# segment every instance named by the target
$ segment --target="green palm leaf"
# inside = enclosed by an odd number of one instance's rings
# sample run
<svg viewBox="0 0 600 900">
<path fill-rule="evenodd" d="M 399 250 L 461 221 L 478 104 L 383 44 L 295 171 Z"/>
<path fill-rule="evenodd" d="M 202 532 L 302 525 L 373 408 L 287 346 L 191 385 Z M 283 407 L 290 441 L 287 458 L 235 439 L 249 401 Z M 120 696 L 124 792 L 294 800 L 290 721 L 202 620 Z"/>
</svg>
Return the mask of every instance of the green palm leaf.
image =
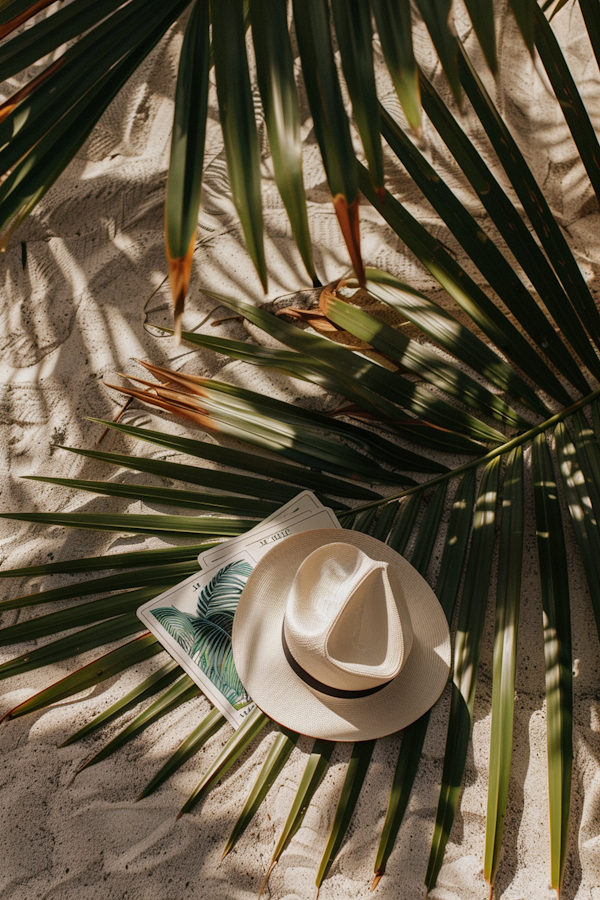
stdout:
<svg viewBox="0 0 600 900">
<path fill-rule="evenodd" d="M 210 58 L 209 28 L 210 24 L 209 0 L 196 0 L 186 28 L 181 54 L 178 74 L 165 212 L 166 245 L 174 310 L 175 331 L 180 335 L 184 300 L 188 289 L 200 203 L 208 97 Z"/>
<path fill-rule="evenodd" d="M 539 435 L 533 443 L 532 472 L 539 567 L 544 619 L 544 639 L 546 671 L 547 736 L 550 821 L 551 879 L 552 887 L 560 894 L 566 856 L 573 754 L 572 741 L 572 669 L 570 603 L 566 550 L 562 526 L 562 520 L 552 458 L 544 435 Z"/>
<path fill-rule="evenodd" d="M 3 720 L 15 718 L 40 709 L 78 693 L 111 677 L 129 667 L 164 650 L 153 635 L 145 633 L 88 664 L 17 705 L 4 714 Z"/>
<path fill-rule="evenodd" d="M 230 184 L 234 202 L 241 222 L 247 246 L 265 292 L 267 288 L 267 273 L 264 255 L 262 207 L 260 188 L 260 154 L 246 53 L 244 16 L 242 0 L 213 0 L 210 5 L 213 36 L 213 48 L 221 124 L 223 133 Z"/>
<path fill-rule="evenodd" d="M 372 889 L 376 886 L 384 873 L 406 810 L 419 763 L 429 721 L 429 712 L 404 730 L 383 828 L 376 856 Z M 456 601 L 470 534 L 475 497 L 475 474 L 472 469 L 463 476 L 456 491 L 452 504 L 450 518 L 437 583 L 437 595 L 447 618 L 451 622 Z M 424 520 L 418 535 L 411 561 L 421 574 L 425 574 L 431 553 L 433 534 L 439 522 L 437 516 L 431 515 L 431 522 Z M 412 496 L 407 502 L 413 502 L 419 498 Z M 428 509 L 436 506 L 430 502 Z"/>
<path fill-rule="evenodd" d="M 167 714 L 200 694 L 200 690 L 187 675 L 183 675 L 144 710 L 134 717 L 129 724 L 103 747 L 81 765 L 77 771 L 77 774 L 87 768 L 107 758 L 126 743 L 130 741 L 152 724 Z"/>
<path fill-rule="evenodd" d="M 494 645 L 492 715 L 484 874 L 486 879 L 492 888 L 498 866 L 505 818 L 512 750 L 515 678 L 523 551 L 524 513 L 524 481 L 522 449 L 517 447 L 508 457 L 503 487 L 496 608 L 496 623 Z"/>
<path fill-rule="evenodd" d="M 368 0 L 358 0 L 350 5 L 341 0 L 332 0 L 331 5 L 335 27 L 345 80 L 352 102 L 354 118 L 360 134 L 372 182 L 375 190 L 382 190 L 384 182 L 384 169 L 377 108 L 377 97 L 373 59 L 371 16 Z"/>
<path fill-rule="evenodd" d="M 120 698 L 79 729 L 58 746 L 62 747 L 69 746 L 101 727 L 110 723 L 127 711 L 170 685 L 180 674 L 180 668 L 174 660 L 170 660 L 149 676 L 124 696 Z"/>
<path fill-rule="evenodd" d="M 285 824 L 274 851 L 270 864 L 259 893 L 259 899 L 267 884 L 271 873 L 280 857 L 300 827 L 310 803 L 323 777 L 335 746 L 333 742 L 322 740 L 316 740 L 313 745 L 311 753 L 307 761 L 305 769 Z"/>
<path fill-rule="evenodd" d="M 300 116 L 293 67 L 293 57 L 289 36 L 285 0 L 251 0 L 249 7 L 252 26 L 252 37 L 256 60 L 256 74 L 264 111 L 276 182 L 287 212 L 302 259 L 313 284 L 319 284 L 314 266 L 311 239 L 309 229 L 305 193 L 302 175 L 302 148 L 300 130 Z"/>
<path fill-rule="evenodd" d="M 495 459 L 485 467 L 479 489 L 473 525 L 473 537 L 466 570 L 454 651 L 454 673 L 450 717 L 440 796 L 425 883 L 429 891 L 435 885 L 454 818 L 461 786 L 472 722 L 479 656 L 491 573 L 498 490 L 499 460 Z"/>
<path fill-rule="evenodd" d="M 256 707 L 245 719 L 203 776 L 200 782 L 186 801 L 178 814 L 177 818 L 188 812 L 209 793 L 224 776 L 253 741 L 269 722 L 269 718 Z"/>
<path fill-rule="evenodd" d="M 385 60 L 407 121 L 415 133 L 420 133 L 421 126 L 420 94 L 417 67 L 413 51 L 410 0 L 371 0 L 371 6 L 375 19 Z"/>
<path fill-rule="evenodd" d="M 224 849 L 222 859 L 231 851 L 249 824 L 282 770 L 297 742 L 299 735 L 286 729 L 282 729 L 275 739 L 249 795 Z"/>
<path fill-rule="evenodd" d="M 370 762 L 376 741 L 359 742 L 354 744 L 351 757 L 347 767 L 345 780 L 342 789 L 328 841 L 316 877 L 316 886 L 318 890 L 327 874 L 340 848 L 354 811 Z"/>
<path fill-rule="evenodd" d="M 4 610 L 118 591 L 0 629 L 0 645 L 64 634 L 0 665 L 0 679 L 52 664 L 115 641 L 119 646 L 9 711 L 11 718 L 73 695 L 159 651 L 157 642 L 143 631 L 134 608 L 189 572 L 198 550 L 242 532 L 302 487 L 318 491 L 328 505 L 340 497 L 361 503 L 350 510 L 337 500 L 341 524 L 372 534 L 404 553 L 413 543 L 412 562 L 425 575 L 443 518 L 447 481 L 465 475 L 454 497 L 437 586 L 440 602 L 451 620 L 469 539 L 471 543 L 459 620 L 449 736 L 427 885 L 434 885 L 455 814 L 472 720 L 478 657 L 494 542 L 499 461 L 508 456 L 500 535 L 486 876 L 492 884 L 498 863 L 509 771 L 522 531 L 522 449 L 533 441 L 531 468 L 544 615 L 552 885 L 559 891 L 565 868 L 572 769 L 572 697 L 570 605 L 565 542 L 555 474 L 558 466 L 600 633 L 600 450 L 600 412 L 592 407 L 593 429 L 583 410 L 600 396 L 588 386 L 599 376 L 600 314 L 572 251 L 518 146 L 449 25 L 450 0 L 417 2 L 457 99 L 464 90 L 511 184 L 505 189 L 433 87 L 421 76 L 425 110 L 511 253 L 492 241 L 473 210 L 442 182 L 432 165 L 375 100 L 369 10 L 373 11 L 384 56 L 410 125 L 419 130 L 419 86 L 410 28 L 410 4 L 381 0 L 356 3 L 347 15 L 338 0 L 333 5 L 333 30 L 326 1 L 293 2 L 293 15 L 310 107 L 330 189 L 359 281 L 363 281 L 356 185 L 470 320 L 466 327 L 428 298 L 385 273 L 367 272 L 369 291 L 457 359 L 455 363 L 338 299 L 330 300 L 331 319 L 399 362 L 410 374 L 391 374 L 372 360 L 294 327 L 247 304 L 214 295 L 289 348 L 275 349 L 204 335 L 185 335 L 198 346 L 281 371 L 342 394 L 350 404 L 344 422 L 227 385 L 191 378 L 168 386 L 157 399 L 183 412 L 181 396 L 194 385 L 185 406 L 200 424 L 247 443 L 245 451 L 125 425 L 110 425 L 119 433 L 234 470 L 231 474 L 185 463 L 137 459 L 138 470 L 211 489 L 211 495 L 160 487 L 50 478 L 38 479 L 120 497 L 199 507 L 216 514 L 206 517 L 15 513 L 16 520 L 158 536 L 207 535 L 192 546 L 38 565 L 0 573 L 4 577 L 115 569 L 118 574 L 1 601 Z M 72 159 L 116 93 L 188 4 L 182 0 L 73 0 L 44 16 L 0 45 L 0 77 L 11 77 L 39 60 L 38 79 L 24 84 L 0 109 L 0 229 L 15 228 Z M 309 275 L 315 280 L 302 179 L 298 108 L 285 4 L 252 0 L 248 18 L 241 0 L 211 3 L 216 80 L 231 186 L 251 254 L 265 282 L 258 142 L 243 30 L 251 19 L 258 80 L 278 185 Z M 167 242 L 171 258 L 190 266 L 200 195 L 208 67 L 208 4 L 197 0 L 188 23 L 179 73 L 167 217 Z M 166 625 L 234 694 L 242 690 L 233 665 L 229 632 L 242 577 L 233 572 L 200 597 L 197 617 L 159 609 Z M 595 192 L 600 193 L 600 148 L 581 97 L 542 6 L 510 2 L 529 49 L 536 44 Z M 453 256 L 383 186 L 379 130 L 495 294 L 489 297 Z M 166 691 L 93 759 L 100 759 L 197 688 L 166 665 L 68 739 L 69 744 L 162 689 Z M 375 884 L 384 870 L 410 796 L 428 723 L 428 714 L 404 732 L 376 866 Z M 317 741 L 273 857 L 272 868 L 298 828 L 330 758 L 333 745 Z M 343 839 L 372 748 L 356 748 L 319 873 L 320 884 Z M 185 809 L 211 790 L 269 720 L 255 709 L 210 767 Z M 295 736 L 279 735 L 234 831 L 235 841 L 251 819 L 292 748 Z M 206 742 L 225 721 L 214 710 L 177 749 L 142 793 L 150 793 Z M 471 20 L 489 65 L 495 67 L 495 32 L 491 2 L 466 1 Z M 336 41 L 370 171 L 355 166 L 352 136 L 333 50 Z M 0 39 L 7 37 L 49 3 L 0 2 Z M 594 50 L 598 56 L 597 0 L 579 0 Z M 82 450 L 95 461 L 136 469 L 136 457 Z M 346 419 L 352 415 L 375 418 L 407 447 Z M 470 528 L 476 471 L 484 466 L 474 525 Z M 439 450 L 471 457 L 449 468 L 438 460 Z M 385 498 L 367 486 L 381 480 L 400 492 Z M 513 189 L 538 239 L 510 197 Z M 40 61 L 63 45 L 50 66 Z M 540 298 L 540 306 L 526 287 L 527 278 Z M 553 430 L 555 452 L 545 437 Z M 569 384 L 582 396 L 574 403 Z"/>
<path fill-rule="evenodd" d="M 204 745 L 226 722 L 224 716 L 215 708 L 196 726 L 188 737 L 183 740 L 175 752 L 166 762 L 146 786 L 137 799 L 138 801 L 149 795 L 170 777 L 189 759 L 198 752 Z"/>
<path fill-rule="evenodd" d="M 364 282 L 364 271 L 360 248 L 358 201 L 358 187 L 353 163 L 354 155 L 348 119 L 344 107 L 332 49 L 328 3 L 324 0 L 292 0 L 295 26 L 306 90 L 326 174 L 336 213 L 358 281 Z"/>
</svg>

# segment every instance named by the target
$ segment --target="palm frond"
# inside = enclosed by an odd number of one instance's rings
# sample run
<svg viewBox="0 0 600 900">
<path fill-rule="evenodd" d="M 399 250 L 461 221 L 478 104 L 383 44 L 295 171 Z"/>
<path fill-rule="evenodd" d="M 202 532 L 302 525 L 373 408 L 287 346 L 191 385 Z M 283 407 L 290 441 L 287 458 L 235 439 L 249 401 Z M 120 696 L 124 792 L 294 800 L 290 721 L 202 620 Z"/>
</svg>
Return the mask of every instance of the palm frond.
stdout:
<svg viewBox="0 0 600 900">
<path fill-rule="evenodd" d="M 189 281 L 201 189 L 209 70 L 214 65 L 230 185 L 248 249 L 264 287 L 267 279 L 260 188 L 259 149 L 252 98 L 245 32 L 251 25 L 256 64 L 256 79 L 261 94 L 276 179 L 301 255 L 313 284 L 319 284 L 313 261 L 302 172 L 298 103 L 285 1 L 268 5 L 255 0 L 246 8 L 242 0 L 210 4 L 208 0 L 195 0 L 188 20 L 179 63 L 165 220 L 167 249 L 177 334 Z M 15 30 L 49 5 L 46 1 L 15 0 L 4 7 L 0 33 L 0 77 L 9 79 L 53 52 L 57 58 L 10 97 L 0 110 L 0 173 L 9 176 L 0 189 L 0 228 L 8 239 L 66 167 L 92 131 L 107 106 L 160 39 L 189 5 L 189 0 L 99 0 L 77 0 L 34 21 L 30 28 L 11 37 Z M 332 43 L 334 37 L 341 49 L 342 66 L 375 189 L 383 191 L 383 163 L 373 64 L 371 17 L 374 13 L 386 62 L 410 125 L 418 133 L 420 126 L 419 91 L 413 44 L 410 5 L 404 0 L 396 8 L 386 0 L 360 0 L 350 12 L 334 1 L 332 33 L 327 0 L 313 0 L 308 4 L 291 4 L 306 89 L 334 207 L 359 281 L 364 281 L 350 123 L 345 112 Z M 418 6 L 457 99 L 461 93 L 458 65 L 458 42 L 454 32 L 450 0 L 419 0 Z M 468 10 L 490 68 L 496 68 L 495 27 L 492 3 L 467 3 Z M 514 9 L 519 26 L 531 47 L 534 9 L 517 4 Z"/>
<path fill-rule="evenodd" d="M 143 631 L 134 609 L 194 571 L 196 553 L 244 530 L 302 489 L 315 490 L 346 526 L 371 534 L 410 558 L 433 584 L 449 622 L 459 606 L 450 717 L 441 791 L 426 882 L 434 887 L 457 808 L 473 719 L 480 646 L 499 523 L 491 756 L 485 876 L 492 885 L 499 861 L 511 755 L 515 658 L 524 531 L 522 508 L 525 451 L 530 447 L 545 648 L 552 887 L 559 891 L 565 872 L 573 756 L 571 615 L 576 599 L 568 590 L 566 529 L 573 527 L 600 636 L 600 450 L 600 314 L 573 252 L 515 140 L 448 22 L 449 0 L 417 2 L 457 98 L 465 93 L 510 183 L 506 188 L 414 61 L 409 4 L 362 0 L 346 19 L 340 4 L 294 2 L 293 15 L 310 106 L 330 188 L 355 271 L 370 297 L 411 325 L 410 338 L 353 304 L 354 280 L 326 289 L 321 307 L 333 322 L 404 369 L 384 368 L 381 357 L 346 348 L 239 299 L 206 292 L 286 347 L 277 349 L 211 335 L 183 333 L 192 346 L 283 372 L 341 394 L 349 404 L 331 416 L 215 381 L 147 364 L 158 382 L 125 389 L 133 397 L 187 418 L 218 436 L 219 444 L 115 423 L 102 423 L 126 438 L 186 456 L 182 462 L 75 448 L 85 458 L 171 480 L 175 487 L 41 477 L 48 482 L 120 498 L 200 510 L 208 515 L 176 515 L 19 512 L 4 515 L 19 521 L 179 539 L 191 535 L 186 546 L 22 567 L 0 573 L 3 577 L 114 570 L 112 574 L 1 601 L 0 611 L 59 601 L 68 605 L 0 629 L 0 645 L 43 640 L 0 666 L 0 679 L 30 671 L 115 643 L 110 651 L 11 709 L 7 719 L 45 708 L 160 652 L 160 645 Z M 79 148 L 114 95 L 187 5 L 183 2 L 74 0 L 0 44 L 0 76 L 9 77 L 66 43 L 68 48 L 0 108 L 0 227 L 9 230 L 27 214 Z M 317 281 L 310 248 L 298 135 L 298 108 L 285 4 L 278 1 L 272 21 L 264 0 L 251 0 L 246 18 L 241 0 L 212 3 L 212 46 L 231 184 L 256 268 L 266 281 L 255 121 L 244 30 L 251 23 L 258 78 L 277 181 L 310 278 Z M 207 3 L 197 0 L 187 25 L 180 69 L 167 218 L 169 253 L 179 266 L 173 292 L 181 310 L 200 194 L 206 80 L 209 68 Z M 158 622 L 221 678 L 224 692 L 240 695 L 228 639 L 235 605 L 247 572 L 232 568 L 203 591 L 195 617 L 167 607 L 155 611 Z M 429 120 L 471 185 L 478 203 L 509 248 L 494 240 L 389 113 L 374 100 L 369 12 L 373 12 L 385 59 L 412 131 L 420 129 L 419 91 Z M 593 187 L 599 188 L 597 138 L 551 27 L 536 3 L 510 3 L 530 49 L 535 41 Z M 358 188 L 447 294 L 444 306 L 387 273 L 365 268 L 359 251 Z M 174 664 L 167 664 L 70 737 L 68 744 L 106 725 L 143 700 L 151 702 L 87 763 L 106 757 L 197 690 Z M 492 289 L 489 293 L 468 275 L 458 259 L 382 185 L 380 134 Z M 386 869 L 415 781 L 430 713 L 404 731 L 375 867 L 374 887 Z M 298 829 L 331 757 L 333 744 L 317 741 L 272 857 L 267 877 Z M 320 884 L 340 847 L 373 749 L 356 745 L 316 883 Z M 255 709 L 210 765 L 183 810 L 207 795 L 269 722 Z M 278 735 L 225 851 L 240 837 L 290 754 L 296 735 Z M 150 794 L 201 749 L 225 721 L 213 710 L 176 749 L 141 794 Z M 491 3 L 466 3 L 489 66 L 495 67 L 495 30 Z M 341 61 L 369 168 L 357 165 L 333 46 L 340 43 Z M 8 36 L 46 5 L 15 0 L 0 5 L 0 35 Z M 594 49 L 598 50 L 595 0 L 579 0 Z M 433 550 L 446 518 L 450 514 L 436 579 Z"/>
</svg>

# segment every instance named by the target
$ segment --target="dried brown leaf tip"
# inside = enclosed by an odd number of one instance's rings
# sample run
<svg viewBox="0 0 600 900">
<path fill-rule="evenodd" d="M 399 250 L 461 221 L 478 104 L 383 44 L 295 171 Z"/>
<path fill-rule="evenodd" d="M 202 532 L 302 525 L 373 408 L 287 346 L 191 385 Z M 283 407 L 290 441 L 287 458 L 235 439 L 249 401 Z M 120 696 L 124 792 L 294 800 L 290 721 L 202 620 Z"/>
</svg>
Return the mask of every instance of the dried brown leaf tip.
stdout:
<svg viewBox="0 0 600 900">
<path fill-rule="evenodd" d="M 167 246 L 167 253 L 169 268 L 169 275 L 173 306 L 174 320 L 174 335 L 177 346 L 181 343 L 182 325 L 182 319 L 185 301 L 189 285 L 195 240 L 195 234 L 191 240 L 185 256 L 171 257 Z"/>
</svg>

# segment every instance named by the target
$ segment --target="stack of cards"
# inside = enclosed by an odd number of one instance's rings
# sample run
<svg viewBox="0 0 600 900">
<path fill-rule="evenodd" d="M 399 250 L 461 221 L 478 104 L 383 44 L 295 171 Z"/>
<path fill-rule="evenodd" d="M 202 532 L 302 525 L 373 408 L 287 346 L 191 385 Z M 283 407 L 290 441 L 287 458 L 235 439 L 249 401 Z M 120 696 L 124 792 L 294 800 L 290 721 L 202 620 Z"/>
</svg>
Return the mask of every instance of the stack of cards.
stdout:
<svg viewBox="0 0 600 900">
<path fill-rule="evenodd" d="M 251 698 L 246 694 L 235 669 L 231 646 L 231 631 L 236 607 L 245 583 L 256 564 L 275 543 L 295 534 L 314 529 L 341 527 L 333 512 L 322 505 L 312 492 L 304 491 L 248 532 L 203 552 L 197 559 L 202 570 L 140 607 L 136 612 L 139 618 L 236 729 L 254 708 Z"/>
</svg>

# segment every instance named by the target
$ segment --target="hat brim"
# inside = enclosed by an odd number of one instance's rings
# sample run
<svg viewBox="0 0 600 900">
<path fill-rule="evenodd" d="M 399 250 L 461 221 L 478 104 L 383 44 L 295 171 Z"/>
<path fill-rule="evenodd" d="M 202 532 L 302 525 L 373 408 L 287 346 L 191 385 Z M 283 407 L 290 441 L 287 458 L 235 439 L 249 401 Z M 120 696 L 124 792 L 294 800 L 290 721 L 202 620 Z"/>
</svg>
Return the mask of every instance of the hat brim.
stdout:
<svg viewBox="0 0 600 900">
<path fill-rule="evenodd" d="M 425 580 L 407 560 L 379 540 L 359 532 L 342 529 L 319 529 L 294 535 L 276 545 L 260 560 L 243 589 L 233 622 L 232 643 L 235 666 L 245 689 L 260 709 L 282 726 L 312 737 L 340 741 L 370 740 L 396 732 L 410 724 L 426 712 L 438 699 L 447 681 L 451 658 L 450 634 L 446 618 L 437 598 Z M 395 568 L 402 582 L 413 629 L 413 644 L 408 660 L 396 678 L 378 692 L 362 698 L 344 699 L 328 696 L 309 686 L 294 672 L 286 660 L 281 637 L 286 605 L 293 580 L 299 566 L 309 553 L 329 542 L 344 542 L 357 547 L 373 559 L 389 563 Z"/>
</svg>

